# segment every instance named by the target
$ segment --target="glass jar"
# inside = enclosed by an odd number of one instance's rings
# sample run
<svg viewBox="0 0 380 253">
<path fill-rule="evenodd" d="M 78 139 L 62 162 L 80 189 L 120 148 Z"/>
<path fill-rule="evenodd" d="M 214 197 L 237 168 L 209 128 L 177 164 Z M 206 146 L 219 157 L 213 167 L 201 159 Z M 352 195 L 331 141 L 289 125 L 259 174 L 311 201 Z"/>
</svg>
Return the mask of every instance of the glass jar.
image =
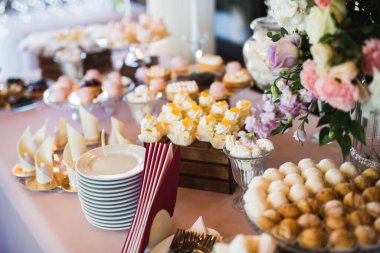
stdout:
<svg viewBox="0 0 380 253">
<path fill-rule="evenodd" d="M 258 18 L 253 20 L 250 26 L 253 31 L 252 37 L 248 39 L 245 43 L 243 47 L 243 54 L 245 63 L 248 70 L 252 76 L 254 80 L 256 85 L 262 90 L 266 89 L 272 84 L 276 77 L 272 75 L 272 73 L 268 67 L 268 49 L 271 43 L 271 39 L 267 35 L 268 32 L 280 32 L 280 27 L 271 16 L 270 14 L 265 17 Z"/>
</svg>

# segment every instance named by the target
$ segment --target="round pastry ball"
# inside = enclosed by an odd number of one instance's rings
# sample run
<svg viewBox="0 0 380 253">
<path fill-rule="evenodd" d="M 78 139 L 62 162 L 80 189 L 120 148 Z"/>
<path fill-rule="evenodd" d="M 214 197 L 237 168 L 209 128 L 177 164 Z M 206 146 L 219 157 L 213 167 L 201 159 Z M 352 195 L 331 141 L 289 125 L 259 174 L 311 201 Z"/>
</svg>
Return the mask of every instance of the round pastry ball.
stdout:
<svg viewBox="0 0 380 253">
<path fill-rule="evenodd" d="M 308 199 L 303 199 L 299 200 L 296 204 L 298 208 L 301 212 L 306 213 L 318 214 L 320 210 L 321 206 L 319 202 L 315 199 L 311 198 L 306 198 Z"/>
<path fill-rule="evenodd" d="M 327 183 L 334 186 L 340 183 L 345 182 L 345 178 L 342 172 L 339 170 L 335 168 L 331 168 L 333 169 L 329 169 L 325 174 L 325 179 Z"/>
<path fill-rule="evenodd" d="M 302 215 L 296 220 L 301 227 L 306 228 L 320 227 L 321 225 L 321 221 L 319 217 L 317 215 L 309 213 L 307 213 Z"/>
<path fill-rule="evenodd" d="M 353 226 L 362 225 L 370 225 L 372 222 L 372 217 L 364 210 L 356 210 L 347 215 L 347 219 Z"/>
<path fill-rule="evenodd" d="M 363 197 L 366 202 L 380 201 L 380 188 L 375 186 L 371 187 L 370 187 L 364 190 L 362 194 Z"/>
<path fill-rule="evenodd" d="M 283 192 L 279 191 L 275 192 L 270 193 L 267 199 L 267 201 L 271 204 L 274 209 L 277 209 L 284 204 L 288 203 L 288 200 L 286 196 Z"/>
<path fill-rule="evenodd" d="M 301 246 L 308 248 L 315 249 L 321 249 L 325 247 L 327 243 L 327 237 L 325 233 L 319 228 L 311 228 L 303 230 L 299 236 L 299 240 L 298 240 Z"/>
<path fill-rule="evenodd" d="M 264 230 L 269 230 L 271 229 L 277 224 L 281 221 L 281 217 L 276 211 L 272 209 L 267 209 L 269 210 L 266 210 L 259 216 L 255 219 L 256 224 L 261 228 Z"/>
<path fill-rule="evenodd" d="M 289 190 L 289 186 L 288 186 L 282 181 L 273 181 L 269 186 L 269 193 L 278 192 L 282 192 L 286 195 L 288 194 Z"/>
<path fill-rule="evenodd" d="M 289 195 L 290 200 L 291 200 L 294 202 L 296 202 L 302 199 L 304 199 L 308 198 L 309 194 L 309 192 L 305 185 L 299 184 L 295 184 L 290 188 Z"/>
<path fill-rule="evenodd" d="M 353 250 L 356 245 L 356 239 L 353 233 L 350 231 L 346 229 L 342 228 L 343 229 L 338 229 L 333 231 L 330 235 L 329 237 L 329 241 L 333 249 L 342 251 L 346 250 L 348 251 Z"/>
<path fill-rule="evenodd" d="M 291 173 L 297 173 L 299 172 L 299 168 L 294 163 L 290 162 L 287 162 L 283 164 L 279 167 L 279 170 L 282 174 L 287 175 Z"/>
<path fill-rule="evenodd" d="M 254 202 L 257 200 L 264 200 L 267 198 L 267 194 L 266 193 L 263 189 L 259 188 L 249 188 L 246 192 L 243 197 L 244 202 Z"/>
<path fill-rule="evenodd" d="M 303 171 L 308 168 L 315 167 L 316 165 L 315 161 L 309 158 L 305 158 L 301 160 L 300 160 L 298 164 L 298 167 Z"/>
<path fill-rule="evenodd" d="M 363 175 L 358 175 L 360 176 L 356 176 L 353 181 L 354 185 L 358 190 L 362 191 L 371 186 L 371 180 L 365 176 Z"/>
<path fill-rule="evenodd" d="M 345 163 L 341 164 L 340 168 L 339 168 L 342 173 L 343 173 L 346 178 L 353 178 L 358 175 L 358 171 L 354 165 L 350 162 L 343 162 Z"/>
<path fill-rule="evenodd" d="M 274 233 L 278 235 L 280 237 L 286 240 L 292 240 L 296 239 L 301 230 L 300 226 L 297 224 L 296 220 L 288 218 L 284 218 L 279 224 L 279 225 L 274 228 Z"/>
<path fill-rule="evenodd" d="M 325 226 L 328 230 L 332 231 L 338 229 L 344 229 L 348 227 L 348 225 L 347 221 L 344 216 L 327 216 L 325 220 Z"/>
<path fill-rule="evenodd" d="M 318 169 L 314 167 L 309 167 L 311 168 L 308 168 L 304 170 L 303 171 L 303 177 L 307 179 L 311 178 L 312 177 L 318 177 L 323 178 L 323 172 Z"/>
<path fill-rule="evenodd" d="M 300 210 L 298 209 L 296 205 L 286 203 L 288 204 L 281 205 L 277 210 L 280 215 L 286 218 L 290 218 L 294 219 L 298 218 L 301 214 Z"/>
<path fill-rule="evenodd" d="M 302 184 L 304 183 L 304 179 L 297 173 L 289 173 L 291 174 L 287 174 L 284 180 L 284 183 L 288 185 L 289 186 L 291 186 L 297 184 Z"/>
<path fill-rule="evenodd" d="M 342 202 L 341 202 L 337 200 L 331 200 L 324 204 L 323 212 L 326 217 L 331 216 L 342 216 L 346 213 L 345 212 Z"/>
<path fill-rule="evenodd" d="M 281 180 L 285 177 L 283 175 L 278 169 L 274 168 L 270 168 L 266 169 L 263 175 L 263 177 L 267 180 L 271 182 L 274 181 Z"/>
<path fill-rule="evenodd" d="M 308 178 L 305 184 L 305 185 L 309 190 L 311 192 L 315 194 L 321 191 L 325 186 L 323 180 L 319 177 L 318 176 L 314 177 Z"/>
<path fill-rule="evenodd" d="M 380 218 L 377 218 L 373 224 L 373 227 L 378 231 L 376 232 L 380 233 Z"/>
<path fill-rule="evenodd" d="M 380 176 L 376 169 L 372 168 L 367 168 L 367 169 L 363 171 L 362 175 L 363 175 L 373 180 L 374 181 L 375 181 L 379 180 Z"/>
<path fill-rule="evenodd" d="M 266 210 L 270 209 L 270 206 L 266 200 L 262 201 L 258 201 L 254 203 L 245 203 L 244 208 L 250 218 L 250 219 L 254 220 L 259 216 Z"/>
<path fill-rule="evenodd" d="M 380 180 L 378 180 L 375 185 L 378 187 L 380 187 Z"/>
<path fill-rule="evenodd" d="M 329 188 L 325 188 L 323 189 L 315 195 L 315 197 L 319 202 L 324 203 L 325 203 L 331 200 L 336 199 L 337 199 L 337 197 L 333 189 Z"/>
<path fill-rule="evenodd" d="M 361 245 L 373 245 L 377 243 L 377 235 L 376 230 L 371 227 L 371 226 L 364 225 L 360 225 L 355 228 L 354 233 L 357 240 Z"/>
<path fill-rule="evenodd" d="M 335 186 L 334 189 L 337 194 L 341 197 L 343 198 L 345 195 L 354 190 L 353 189 L 353 188 L 351 184 L 346 182 L 342 183 L 340 183 Z"/>
<path fill-rule="evenodd" d="M 260 188 L 266 191 L 268 190 L 269 186 L 269 181 L 263 177 L 261 176 L 257 176 L 253 178 L 251 182 L 250 182 L 248 187 L 251 188 Z"/>
<path fill-rule="evenodd" d="M 330 169 L 333 168 L 337 168 L 336 164 L 330 159 L 322 159 L 317 165 L 317 166 L 321 171 L 325 173 L 326 172 Z"/>
<path fill-rule="evenodd" d="M 366 210 L 368 214 L 375 218 L 379 218 L 380 216 L 380 203 L 378 202 L 370 202 L 366 204 Z"/>
<path fill-rule="evenodd" d="M 356 209 L 364 205 L 365 203 L 365 202 L 362 196 L 358 193 L 354 192 L 349 192 L 351 193 L 346 194 L 343 200 L 344 205 L 345 205 L 348 207 Z"/>
</svg>

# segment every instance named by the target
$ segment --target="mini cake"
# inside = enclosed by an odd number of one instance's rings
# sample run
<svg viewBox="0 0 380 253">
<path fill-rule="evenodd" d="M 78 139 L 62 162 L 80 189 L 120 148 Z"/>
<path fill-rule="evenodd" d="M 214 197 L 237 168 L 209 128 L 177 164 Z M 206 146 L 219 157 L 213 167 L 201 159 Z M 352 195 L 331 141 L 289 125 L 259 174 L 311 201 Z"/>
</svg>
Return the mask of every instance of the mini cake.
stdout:
<svg viewBox="0 0 380 253">
<path fill-rule="evenodd" d="M 206 142 L 210 142 L 212 134 L 213 134 L 216 121 L 214 117 L 211 114 L 207 116 L 202 116 L 200 119 L 198 126 L 197 125 L 196 137 L 199 141 Z"/>
<path fill-rule="evenodd" d="M 186 114 L 188 118 L 192 120 L 194 123 L 198 124 L 200 117 L 204 116 L 203 115 L 203 111 L 199 105 L 195 104 L 188 109 Z"/>
<path fill-rule="evenodd" d="M 206 92 L 201 92 L 199 98 L 199 104 L 204 112 L 206 113 L 210 113 L 211 107 L 215 102 L 215 100 L 211 95 Z"/>
<path fill-rule="evenodd" d="M 188 74 L 189 70 L 188 64 L 186 60 L 184 58 L 180 57 L 173 57 L 170 62 L 171 70 L 171 74 L 173 79 L 180 75 L 184 75 Z"/>
<path fill-rule="evenodd" d="M 147 83 L 150 83 L 151 80 L 155 78 L 162 78 L 167 81 L 170 80 L 170 70 L 164 67 L 157 65 L 153 65 L 155 66 L 151 66 L 146 72 L 145 79 Z"/>
<path fill-rule="evenodd" d="M 185 118 L 185 119 L 176 122 L 175 126 L 174 124 L 174 131 L 170 133 L 167 135 L 170 140 L 175 144 L 181 146 L 188 146 L 192 144 L 194 142 L 195 138 L 195 128 L 194 124 L 189 118 Z"/>
<path fill-rule="evenodd" d="M 167 85 L 165 90 L 167 98 L 170 100 L 173 100 L 175 95 L 176 94 L 182 91 L 188 93 L 191 98 L 196 99 L 198 96 L 199 88 L 196 82 L 194 81 L 180 81 L 182 82 L 178 82 L 170 83 Z"/>
<path fill-rule="evenodd" d="M 160 124 L 155 117 L 152 116 L 148 114 L 144 118 L 141 123 L 141 132 L 138 136 L 139 140 L 145 143 L 152 143 L 157 142 L 161 140 L 163 136 L 163 131 Z"/>
<path fill-rule="evenodd" d="M 225 112 L 224 119 L 226 119 L 230 121 L 233 128 L 233 131 L 236 132 L 239 130 L 239 123 L 240 115 L 240 111 L 237 107 L 233 107 L 231 108 Z"/>
<path fill-rule="evenodd" d="M 165 91 L 166 85 L 166 80 L 162 78 L 153 78 L 149 83 L 149 89 L 154 92 L 161 92 Z"/>
<path fill-rule="evenodd" d="M 197 66 L 200 71 L 207 72 L 212 72 L 221 70 L 223 67 L 223 60 L 220 56 L 216 55 L 209 54 L 205 54 L 197 59 Z"/>
<path fill-rule="evenodd" d="M 127 101 L 130 103 L 146 103 L 154 100 L 155 96 L 155 94 L 151 91 L 150 91 L 146 85 L 140 85 L 136 87 L 134 91 L 127 94 Z"/>
<path fill-rule="evenodd" d="M 229 106 L 227 102 L 225 101 L 221 101 L 212 105 L 211 110 L 211 114 L 219 121 L 221 121 L 224 117 L 225 112 L 229 109 Z"/>
<path fill-rule="evenodd" d="M 242 68 L 241 64 L 237 61 L 234 61 L 227 63 L 225 67 L 226 69 L 226 73 L 234 73 L 238 72 L 243 69 Z"/>
<path fill-rule="evenodd" d="M 182 110 L 182 106 L 184 102 L 190 98 L 189 94 L 185 91 L 181 91 L 179 92 L 174 95 L 173 100 L 172 100 L 175 105 Z"/>
<path fill-rule="evenodd" d="M 246 100 L 239 100 L 237 103 L 237 108 L 239 108 L 240 112 L 240 126 L 244 125 L 245 119 L 251 115 L 251 105 L 250 101 Z"/>
<path fill-rule="evenodd" d="M 168 109 L 168 111 L 164 111 L 160 113 L 159 118 L 159 122 L 162 124 L 165 134 L 168 134 L 174 131 L 174 127 L 176 123 L 182 119 L 182 115 L 181 111 L 177 108 L 175 107 L 171 107 L 173 108 Z"/>
<path fill-rule="evenodd" d="M 213 136 L 211 138 L 211 142 L 212 146 L 216 149 L 223 149 L 223 148 L 225 144 L 227 135 L 230 135 L 232 131 L 232 129 L 231 122 L 228 120 L 223 120 L 222 122 L 218 123 L 217 124 L 215 127 Z"/>
<path fill-rule="evenodd" d="M 215 82 L 212 83 L 209 89 L 210 96 L 211 96 L 216 100 L 222 100 L 227 98 L 229 94 L 228 90 L 225 87 L 224 83 L 215 81 L 217 82 Z"/>
<path fill-rule="evenodd" d="M 223 78 L 223 82 L 226 88 L 229 89 L 233 89 L 244 88 L 250 86 L 252 82 L 252 78 L 249 73 L 246 69 L 242 69 L 241 71 L 229 73 L 227 72 Z"/>
</svg>

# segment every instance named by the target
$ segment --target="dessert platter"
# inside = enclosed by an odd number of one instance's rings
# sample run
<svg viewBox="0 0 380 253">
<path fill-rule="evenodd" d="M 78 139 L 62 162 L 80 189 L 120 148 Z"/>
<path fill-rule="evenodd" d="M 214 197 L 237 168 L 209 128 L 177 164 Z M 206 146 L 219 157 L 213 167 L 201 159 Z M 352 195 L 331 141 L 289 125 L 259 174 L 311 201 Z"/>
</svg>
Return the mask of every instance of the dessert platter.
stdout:
<svg viewBox="0 0 380 253">
<path fill-rule="evenodd" d="M 259 233 L 269 233 L 274 237 L 280 248 L 294 252 L 378 252 L 380 248 L 380 191 L 379 184 L 380 174 L 373 168 L 365 169 L 361 174 L 351 162 L 345 162 L 339 166 L 329 159 L 324 159 L 317 163 L 311 159 L 307 158 L 301 160 L 297 165 L 291 162 L 284 163 L 278 169 L 274 168 L 267 169 L 262 176 L 257 176 L 253 178 L 244 196 L 246 215 L 252 226 Z"/>
<path fill-rule="evenodd" d="M 91 69 L 86 72 L 84 79 L 77 82 L 66 76 L 59 77 L 57 81 L 52 84 L 50 88 L 45 91 L 43 95 L 43 99 L 46 104 L 53 107 L 63 109 L 77 109 L 81 106 L 83 106 L 90 109 L 95 108 L 109 106 L 122 99 L 124 95 L 133 90 L 135 86 L 133 81 L 127 77 L 123 76 L 117 71 L 113 71 L 106 76 L 102 76 L 98 70 Z"/>
<path fill-rule="evenodd" d="M 42 99 L 43 93 L 48 87 L 48 82 L 42 79 L 28 82 L 20 78 L 9 78 L 3 82 L 0 81 L 0 110 L 17 111 L 23 111 L 31 109 L 36 107 Z"/>
</svg>

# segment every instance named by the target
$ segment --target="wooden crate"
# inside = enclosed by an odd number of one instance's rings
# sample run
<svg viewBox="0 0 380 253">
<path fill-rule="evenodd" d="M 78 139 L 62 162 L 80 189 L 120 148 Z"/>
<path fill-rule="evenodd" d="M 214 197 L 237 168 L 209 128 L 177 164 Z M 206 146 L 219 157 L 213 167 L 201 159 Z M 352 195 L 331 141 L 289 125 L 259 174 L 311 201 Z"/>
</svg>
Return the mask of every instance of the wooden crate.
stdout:
<svg viewBox="0 0 380 253">
<path fill-rule="evenodd" d="M 87 53 L 87 57 L 83 61 L 84 72 L 90 69 L 96 69 L 103 73 L 107 73 L 113 69 L 111 58 L 111 51 L 106 49 L 100 51 L 91 53 Z M 52 57 L 48 57 L 38 56 L 39 66 L 41 70 L 42 77 L 48 79 L 55 80 L 62 75 L 59 64 L 54 61 Z"/>
<path fill-rule="evenodd" d="M 218 150 L 213 148 L 210 143 L 196 141 L 190 146 L 185 147 L 181 146 L 181 157 L 180 180 L 179 186 L 183 187 L 208 191 L 223 193 L 228 194 L 232 194 L 236 188 L 237 185 L 233 178 L 230 162 L 222 150 Z M 169 138 L 165 137 L 160 142 L 170 142 Z"/>
</svg>

